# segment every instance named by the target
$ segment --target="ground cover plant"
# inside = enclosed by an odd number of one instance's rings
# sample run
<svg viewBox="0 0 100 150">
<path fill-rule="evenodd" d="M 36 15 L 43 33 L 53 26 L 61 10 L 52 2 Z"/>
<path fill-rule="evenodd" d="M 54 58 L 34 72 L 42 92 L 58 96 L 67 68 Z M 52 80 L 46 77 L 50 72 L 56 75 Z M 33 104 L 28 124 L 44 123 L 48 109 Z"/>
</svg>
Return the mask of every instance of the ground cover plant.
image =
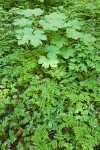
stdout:
<svg viewBox="0 0 100 150">
<path fill-rule="evenodd" d="M 99 124 L 100 114 L 99 115 L 100 107 L 99 103 L 100 101 L 100 67 L 99 34 L 99 14 L 100 2 L 97 0 L 94 1 L 90 0 L 71 0 L 69 1 L 65 0 L 61 1 L 57 0 L 43 0 L 25 1 L 27 0 L 19 1 L 8 1 L 7 2 L 1 1 L 0 13 L 1 19 L 1 25 L 0 32 L 1 30 L 0 66 L 0 146 L 1 150 L 99 150 L 100 138 L 99 134 L 100 130 Z"/>
</svg>

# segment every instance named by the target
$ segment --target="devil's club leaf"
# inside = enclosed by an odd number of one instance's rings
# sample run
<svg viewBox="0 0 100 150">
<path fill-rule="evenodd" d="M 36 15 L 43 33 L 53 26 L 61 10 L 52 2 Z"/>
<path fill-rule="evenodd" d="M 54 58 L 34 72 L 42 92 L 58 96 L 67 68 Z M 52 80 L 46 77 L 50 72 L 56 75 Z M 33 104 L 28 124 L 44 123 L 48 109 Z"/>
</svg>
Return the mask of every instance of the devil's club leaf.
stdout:
<svg viewBox="0 0 100 150">
<path fill-rule="evenodd" d="M 32 9 L 24 9 L 26 10 L 21 10 L 19 11 L 18 9 L 17 13 L 21 15 L 24 15 L 25 17 L 29 17 L 33 15 L 32 13 Z"/>
<path fill-rule="evenodd" d="M 33 9 L 32 12 L 35 16 L 39 16 L 43 14 L 44 11 L 39 8 L 35 8 L 37 9 Z"/>
<path fill-rule="evenodd" d="M 68 21 L 66 25 L 69 27 L 73 28 L 74 29 L 81 29 L 81 26 L 85 24 L 81 21 L 79 21 L 76 19 L 74 20 L 72 20 Z"/>
<path fill-rule="evenodd" d="M 41 44 L 42 44 L 42 40 L 47 40 L 46 36 L 44 35 L 44 31 L 39 30 L 35 30 L 34 33 L 32 28 L 30 28 L 24 27 L 26 28 L 22 29 L 16 31 L 18 40 L 18 44 L 21 45 L 26 44 L 30 42 L 32 46 L 33 45 L 35 47 Z"/>
<path fill-rule="evenodd" d="M 33 29 L 31 28 L 25 27 L 24 29 L 16 30 L 16 36 L 18 40 L 18 45 L 22 45 L 28 43 L 30 38 L 30 36 L 32 36 Z"/>
<path fill-rule="evenodd" d="M 64 37 L 63 37 L 58 34 L 54 34 L 51 40 L 51 43 L 55 45 L 60 48 L 64 46 L 63 45 L 67 44 L 66 45 L 68 44 L 68 40 Z"/>
<path fill-rule="evenodd" d="M 34 37 L 30 39 L 30 43 L 36 47 L 37 46 L 41 44 L 42 44 L 42 40 L 47 40 L 46 36 L 44 35 L 44 31 L 39 30 L 35 30 L 33 34 L 35 34 L 32 36 Z"/>
<path fill-rule="evenodd" d="M 41 65 L 45 67 L 43 68 L 48 68 L 49 66 L 48 59 L 44 56 L 40 56 L 39 60 L 38 61 L 39 64 L 43 64 Z"/>
<path fill-rule="evenodd" d="M 97 39 L 90 34 L 83 34 L 82 39 L 81 40 L 86 44 L 84 45 L 93 44 L 96 40 Z"/>
<path fill-rule="evenodd" d="M 67 30 L 66 28 L 67 37 L 72 38 L 76 40 L 82 37 L 83 34 L 79 32 L 72 28 L 68 28 Z"/>
<path fill-rule="evenodd" d="M 71 47 L 66 47 L 68 48 L 65 47 L 61 49 L 61 55 L 66 59 L 70 58 L 70 57 L 74 56 L 74 54 L 75 50 Z"/>
<path fill-rule="evenodd" d="M 24 27 L 25 28 L 16 30 L 16 34 L 19 35 L 28 34 L 32 34 L 33 30 L 32 28 Z"/>
<path fill-rule="evenodd" d="M 43 64 L 41 65 L 45 67 L 43 68 L 48 68 L 49 66 L 53 67 L 57 67 L 57 65 L 59 62 L 57 58 L 57 54 L 61 53 L 60 52 L 59 48 L 55 46 L 51 45 L 49 45 L 51 46 L 47 45 L 44 50 L 45 50 L 47 53 L 48 51 L 47 58 L 44 56 L 40 56 L 39 63 L 39 64 Z"/>
<path fill-rule="evenodd" d="M 44 18 L 44 20 L 40 20 L 39 23 L 45 30 L 51 30 L 56 31 L 61 28 L 64 28 L 66 25 L 65 20 L 66 16 L 62 13 L 59 13 L 56 12 L 52 13 L 50 15 L 46 15 Z"/>
<path fill-rule="evenodd" d="M 22 19 L 15 19 L 14 24 L 13 22 L 14 25 L 23 26 L 31 25 L 32 23 L 32 21 L 28 19 L 24 18 L 20 18 Z"/>
<path fill-rule="evenodd" d="M 45 50 L 44 48 L 45 51 L 50 53 L 59 54 L 60 52 L 59 48 L 53 45 L 48 46 L 50 45 L 46 45 Z"/>
<path fill-rule="evenodd" d="M 50 55 L 52 58 L 52 56 L 56 58 L 57 58 L 57 54 L 60 54 L 60 52 L 59 48 L 53 45 L 48 46 L 50 45 L 46 45 L 46 46 L 44 50 L 49 53 L 48 54 L 47 56 L 50 58 Z"/>
<path fill-rule="evenodd" d="M 55 58 L 52 54 L 50 57 L 49 55 L 47 59 L 45 56 L 40 56 L 40 60 L 39 58 L 38 62 L 40 65 L 41 63 L 44 68 L 48 68 L 49 66 L 53 67 L 57 67 L 57 65 L 59 62 L 57 58 Z"/>
<path fill-rule="evenodd" d="M 44 11 L 39 8 L 34 8 L 36 9 L 32 9 L 20 10 L 17 11 L 18 14 L 23 15 L 26 17 L 29 17 L 33 15 L 35 16 L 39 16 L 43 14 Z"/>
</svg>

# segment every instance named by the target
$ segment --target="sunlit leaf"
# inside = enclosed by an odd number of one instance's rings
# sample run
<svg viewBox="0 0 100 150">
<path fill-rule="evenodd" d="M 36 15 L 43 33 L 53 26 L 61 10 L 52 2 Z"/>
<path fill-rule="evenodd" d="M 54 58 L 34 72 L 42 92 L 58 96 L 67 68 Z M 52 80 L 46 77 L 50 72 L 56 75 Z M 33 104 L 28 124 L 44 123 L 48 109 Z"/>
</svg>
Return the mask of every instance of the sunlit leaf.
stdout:
<svg viewBox="0 0 100 150">
<path fill-rule="evenodd" d="M 67 37 L 72 38 L 76 40 L 82 37 L 83 34 L 78 31 L 75 30 L 77 29 L 72 28 L 68 28 L 67 30 L 66 28 Z"/>
<path fill-rule="evenodd" d="M 32 25 L 32 21 L 28 19 L 24 18 L 19 18 L 21 19 L 15 19 L 13 24 L 15 25 L 22 26 Z"/>
<path fill-rule="evenodd" d="M 43 14 L 44 11 L 43 10 L 39 8 L 34 8 L 36 9 L 32 9 L 18 10 L 17 12 L 18 14 L 23 15 L 26 17 L 29 17 L 33 15 L 35 16 L 39 16 Z"/>
<path fill-rule="evenodd" d="M 83 34 L 82 38 L 81 39 L 82 43 L 83 41 L 85 45 L 93 44 L 96 40 L 97 39 L 90 34 L 85 34 L 87 33 Z"/>
<path fill-rule="evenodd" d="M 30 44 L 34 46 L 35 47 L 41 44 L 42 44 L 42 40 L 47 40 L 46 36 L 44 35 L 44 31 L 40 30 L 35 30 L 34 32 L 32 28 L 30 28 L 24 27 L 26 28 L 22 29 L 16 31 L 17 35 L 16 35 L 18 40 L 18 44 L 20 45 L 27 44 L 30 42 Z"/>
<path fill-rule="evenodd" d="M 67 22 L 66 26 L 70 27 L 74 29 L 81 29 L 81 26 L 84 25 L 84 22 L 80 21 L 76 19 L 75 20 L 71 20 Z"/>
<path fill-rule="evenodd" d="M 40 20 L 39 23 L 43 28 L 43 29 L 47 30 L 51 30 L 56 31 L 61 28 L 64 28 L 66 25 L 65 19 L 66 17 L 63 13 L 59 13 L 56 12 L 52 13 L 50 15 L 46 15 L 44 18 L 44 20 Z"/>
<path fill-rule="evenodd" d="M 48 68 L 49 66 L 53 67 L 57 67 L 58 62 L 59 63 L 58 59 L 57 59 L 52 55 L 50 55 L 50 57 L 49 55 L 47 59 L 45 56 L 40 56 L 40 58 L 38 62 L 40 65 L 41 63 L 44 68 Z"/>
</svg>

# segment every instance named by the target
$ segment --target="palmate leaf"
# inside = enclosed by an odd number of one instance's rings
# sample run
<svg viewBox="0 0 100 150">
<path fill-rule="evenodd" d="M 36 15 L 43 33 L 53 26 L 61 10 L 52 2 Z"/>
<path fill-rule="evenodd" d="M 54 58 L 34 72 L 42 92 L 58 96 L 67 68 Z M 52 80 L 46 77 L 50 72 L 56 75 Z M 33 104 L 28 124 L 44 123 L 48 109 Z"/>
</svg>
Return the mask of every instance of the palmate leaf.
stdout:
<svg viewBox="0 0 100 150">
<path fill-rule="evenodd" d="M 42 44 L 42 40 L 47 40 L 47 38 L 45 34 L 44 36 L 44 31 L 40 30 L 36 30 L 33 32 L 34 36 L 33 34 L 34 38 L 30 40 L 30 43 L 36 47 L 37 46 L 41 44 Z"/>
<path fill-rule="evenodd" d="M 49 53 L 55 54 L 55 55 L 60 53 L 60 51 L 58 47 L 53 45 L 48 46 L 50 45 L 46 45 L 44 50 Z"/>
<path fill-rule="evenodd" d="M 35 16 L 39 16 L 43 14 L 44 11 L 43 10 L 39 8 L 34 8 L 36 9 L 32 10 L 32 12 Z"/>
<path fill-rule="evenodd" d="M 63 13 L 59 13 L 56 12 L 52 13 L 50 15 L 46 15 L 44 18 L 44 20 L 40 20 L 39 23 L 45 30 L 50 30 L 57 31 L 58 29 L 66 27 L 66 22 L 65 21 L 66 17 Z"/>
<path fill-rule="evenodd" d="M 51 43 L 55 45 L 60 48 L 64 46 L 63 45 L 67 44 L 66 45 L 68 44 L 68 40 L 64 37 L 62 37 L 62 36 L 58 34 L 54 34 L 51 40 Z"/>
<path fill-rule="evenodd" d="M 53 58 L 57 59 L 55 58 L 57 58 L 57 54 L 60 54 L 60 49 L 57 47 L 53 45 L 48 46 L 50 45 L 46 45 L 45 49 L 44 49 L 47 53 L 48 51 L 47 57 L 52 59 Z"/>
<path fill-rule="evenodd" d="M 28 19 L 24 18 L 19 18 L 21 19 L 15 19 L 13 24 L 16 25 L 21 26 L 24 27 L 22 26 L 32 25 L 32 21 Z"/>
<path fill-rule="evenodd" d="M 47 58 L 44 56 L 40 56 L 39 60 L 38 61 L 39 64 L 43 64 L 41 65 L 45 68 L 49 68 L 49 66 L 53 67 L 57 67 L 57 65 L 59 62 L 57 58 L 53 55 L 48 55 L 48 58 Z"/>
<path fill-rule="evenodd" d="M 85 35 L 84 33 L 81 39 L 82 43 L 83 41 L 85 45 L 93 44 L 96 40 L 96 38 L 90 34 L 85 33 Z"/>
<path fill-rule="evenodd" d="M 42 40 L 47 40 L 46 36 L 44 35 L 44 31 L 40 30 L 35 30 L 34 32 L 32 28 L 30 28 L 24 27 L 26 28 L 22 29 L 16 31 L 17 35 L 16 35 L 18 40 L 18 44 L 20 45 L 27 44 L 30 42 L 30 44 L 34 46 L 35 47 L 41 44 L 42 44 Z"/>
<path fill-rule="evenodd" d="M 44 11 L 43 10 L 39 8 L 34 8 L 36 9 L 32 9 L 18 10 L 17 12 L 18 14 L 23 15 L 26 17 L 31 17 L 32 15 L 37 16 L 38 16 L 42 15 Z"/>
<path fill-rule="evenodd" d="M 84 22 L 80 21 L 77 19 L 73 20 L 68 21 L 66 25 L 69 27 L 73 28 L 74 29 L 81 29 L 81 26 L 84 25 Z"/>
<path fill-rule="evenodd" d="M 25 27 L 22 29 L 16 30 L 16 36 L 18 40 L 18 45 L 22 45 L 28 43 L 31 35 L 32 35 L 33 29 L 31 28 Z"/>
<path fill-rule="evenodd" d="M 23 29 L 19 29 L 15 31 L 17 35 L 22 36 L 20 35 L 27 34 L 32 34 L 33 30 L 32 28 L 28 27 L 24 27 Z"/>
<path fill-rule="evenodd" d="M 75 30 L 77 29 L 72 28 L 68 28 L 67 30 L 66 28 L 67 37 L 72 38 L 76 40 L 82 37 L 83 35 L 84 34 L 78 31 Z"/>
<path fill-rule="evenodd" d="M 66 19 L 66 18 L 65 14 L 56 12 L 51 13 L 50 15 L 46 15 L 45 17 L 48 21 L 48 19 L 52 19 L 55 20 L 53 19 L 60 20 L 58 19 L 62 20 Z"/>
<path fill-rule="evenodd" d="M 65 59 L 69 59 L 70 57 L 74 56 L 75 50 L 70 46 L 66 48 L 67 47 L 64 47 L 62 48 L 60 54 L 61 52 L 61 54 Z"/>
</svg>

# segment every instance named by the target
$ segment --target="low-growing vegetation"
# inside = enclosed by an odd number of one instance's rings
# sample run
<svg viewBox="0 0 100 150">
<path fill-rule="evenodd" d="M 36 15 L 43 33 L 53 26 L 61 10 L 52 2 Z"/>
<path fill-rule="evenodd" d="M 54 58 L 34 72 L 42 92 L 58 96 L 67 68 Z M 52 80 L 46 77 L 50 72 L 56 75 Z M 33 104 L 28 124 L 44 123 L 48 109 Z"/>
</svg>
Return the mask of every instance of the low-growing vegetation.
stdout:
<svg viewBox="0 0 100 150">
<path fill-rule="evenodd" d="M 0 60 L 0 144 L 1 150 L 99 150 L 100 138 L 99 132 L 100 130 L 99 123 L 100 113 L 99 115 L 100 105 L 99 106 L 100 99 L 100 73 L 99 28 L 99 14 L 100 2 L 97 0 L 54 0 L 34 0 L 4 1 L 2 0 L 0 4 L 1 25 Z"/>
</svg>

